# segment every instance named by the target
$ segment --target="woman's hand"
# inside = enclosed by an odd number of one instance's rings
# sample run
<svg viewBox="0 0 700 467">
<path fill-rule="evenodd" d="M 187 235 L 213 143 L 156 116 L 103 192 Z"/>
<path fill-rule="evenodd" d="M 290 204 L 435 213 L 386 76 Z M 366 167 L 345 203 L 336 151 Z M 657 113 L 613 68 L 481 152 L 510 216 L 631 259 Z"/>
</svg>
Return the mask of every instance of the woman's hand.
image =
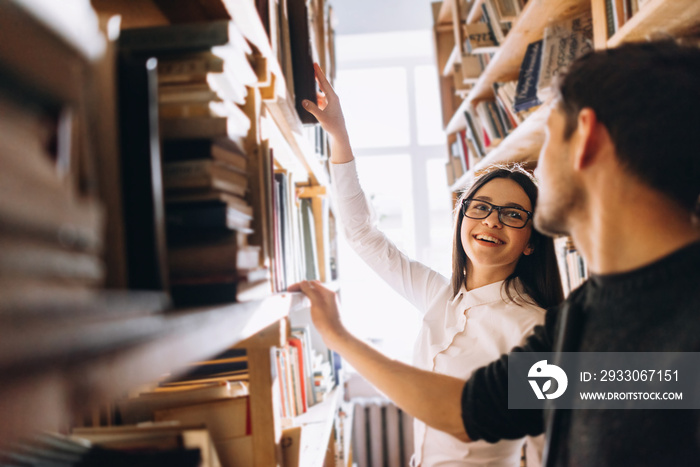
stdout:
<svg viewBox="0 0 700 467">
<path fill-rule="evenodd" d="M 337 343 L 347 332 L 342 323 L 340 317 L 337 296 L 334 292 L 326 288 L 318 281 L 303 281 L 289 286 L 287 290 L 291 292 L 302 292 L 311 300 L 311 316 L 314 325 L 321 335 L 327 346 L 333 350 L 337 350 Z"/>
<path fill-rule="evenodd" d="M 314 67 L 316 79 L 322 92 L 318 97 L 318 105 L 308 100 L 304 100 L 302 103 L 305 109 L 313 115 L 319 122 L 324 130 L 334 139 L 340 142 L 346 142 L 348 138 L 346 126 L 339 99 L 319 65 L 315 63 Z"/>
</svg>

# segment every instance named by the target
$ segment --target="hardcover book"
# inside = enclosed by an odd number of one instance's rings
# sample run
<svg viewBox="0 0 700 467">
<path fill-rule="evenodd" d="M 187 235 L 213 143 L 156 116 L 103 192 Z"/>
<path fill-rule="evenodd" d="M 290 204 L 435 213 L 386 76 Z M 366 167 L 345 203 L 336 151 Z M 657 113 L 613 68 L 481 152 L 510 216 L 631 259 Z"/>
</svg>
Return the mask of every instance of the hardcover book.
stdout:
<svg viewBox="0 0 700 467">
<path fill-rule="evenodd" d="M 514 111 L 519 112 L 539 105 L 542 103 L 537 96 L 537 87 L 539 79 L 540 68 L 542 53 L 543 40 L 539 40 L 528 44 L 523 61 L 521 65 L 514 103 Z"/>
</svg>

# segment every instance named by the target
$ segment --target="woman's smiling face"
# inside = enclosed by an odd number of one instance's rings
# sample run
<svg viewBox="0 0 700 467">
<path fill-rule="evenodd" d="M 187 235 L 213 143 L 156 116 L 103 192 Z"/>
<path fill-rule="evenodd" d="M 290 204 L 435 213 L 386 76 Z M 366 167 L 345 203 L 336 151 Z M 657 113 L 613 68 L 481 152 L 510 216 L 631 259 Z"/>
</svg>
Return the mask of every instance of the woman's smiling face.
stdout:
<svg viewBox="0 0 700 467">
<path fill-rule="evenodd" d="M 518 229 L 506 226 L 498 218 L 498 212 L 494 209 L 486 219 L 473 219 L 465 216 L 462 220 L 460 235 L 463 248 L 467 256 L 467 263 L 471 269 L 469 274 L 480 273 L 483 268 L 489 270 L 489 274 L 501 272 L 505 280 L 514 270 L 518 260 L 522 254 L 529 255 L 532 251 L 529 244 L 533 224 L 529 221 L 524 228 Z M 505 178 L 496 178 L 483 185 L 471 199 L 485 201 L 494 205 L 518 207 L 531 212 L 533 207 L 528 196 L 520 185 L 513 180 Z"/>
</svg>

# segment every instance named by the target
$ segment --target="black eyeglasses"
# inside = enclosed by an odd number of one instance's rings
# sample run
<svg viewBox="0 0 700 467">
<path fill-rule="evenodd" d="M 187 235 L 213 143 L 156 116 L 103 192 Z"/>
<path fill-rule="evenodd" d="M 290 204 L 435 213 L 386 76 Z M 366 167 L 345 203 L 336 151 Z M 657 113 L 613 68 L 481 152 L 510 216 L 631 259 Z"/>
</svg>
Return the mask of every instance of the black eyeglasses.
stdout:
<svg viewBox="0 0 700 467">
<path fill-rule="evenodd" d="M 525 227 L 532 216 L 532 212 L 516 207 L 494 205 L 485 201 L 470 199 L 465 199 L 462 203 L 461 210 L 463 215 L 469 218 L 476 219 L 486 219 L 495 209 L 498 213 L 498 218 L 501 223 L 512 228 L 521 229 Z"/>
</svg>

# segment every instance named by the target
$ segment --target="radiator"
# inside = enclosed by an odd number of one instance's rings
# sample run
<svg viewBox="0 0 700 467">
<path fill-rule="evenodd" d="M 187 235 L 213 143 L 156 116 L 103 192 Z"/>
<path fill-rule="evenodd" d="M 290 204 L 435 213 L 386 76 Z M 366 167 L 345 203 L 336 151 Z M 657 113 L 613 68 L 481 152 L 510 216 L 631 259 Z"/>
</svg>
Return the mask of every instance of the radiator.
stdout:
<svg viewBox="0 0 700 467">
<path fill-rule="evenodd" d="M 384 398 L 353 398 L 354 408 L 353 435 L 353 461 L 359 467 L 405 467 L 409 465 L 413 450 L 413 418 Z"/>
</svg>

